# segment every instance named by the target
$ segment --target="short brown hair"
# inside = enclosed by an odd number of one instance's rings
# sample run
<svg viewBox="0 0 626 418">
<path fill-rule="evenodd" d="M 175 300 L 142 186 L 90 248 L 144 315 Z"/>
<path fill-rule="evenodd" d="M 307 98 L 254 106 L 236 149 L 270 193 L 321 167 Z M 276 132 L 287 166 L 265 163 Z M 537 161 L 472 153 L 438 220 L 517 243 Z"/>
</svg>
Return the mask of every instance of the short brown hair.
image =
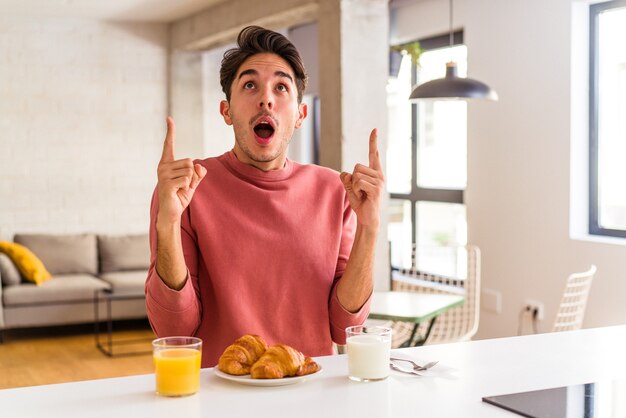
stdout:
<svg viewBox="0 0 626 418">
<path fill-rule="evenodd" d="M 225 52 L 221 63 L 220 76 L 220 83 L 228 101 L 230 102 L 232 84 L 239 68 L 246 59 L 256 54 L 263 53 L 272 53 L 277 55 L 284 59 L 290 66 L 294 72 L 296 85 L 298 94 L 298 103 L 301 103 L 306 86 L 308 77 L 301 57 L 294 45 L 282 34 L 257 26 L 247 26 L 239 34 L 237 40 L 237 47 L 230 49 Z"/>
</svg>

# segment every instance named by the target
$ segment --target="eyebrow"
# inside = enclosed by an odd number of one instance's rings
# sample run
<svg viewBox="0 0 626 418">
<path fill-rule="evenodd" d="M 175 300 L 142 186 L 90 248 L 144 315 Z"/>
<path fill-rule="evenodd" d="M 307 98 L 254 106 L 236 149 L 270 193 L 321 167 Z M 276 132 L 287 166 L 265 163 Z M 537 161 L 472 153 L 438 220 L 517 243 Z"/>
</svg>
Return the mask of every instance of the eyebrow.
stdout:
<svg viewBox="0 0 626 418">
<path fill-rule="evenodd" d="M 243 71 L 239 74 L 238 79 L 240 79 L 245 76 L 248 75 L 257 75 L 259 74 L 257 70 L 253 69 L 248 69 Z M 293 79 L 291 75 L 285 72 L 281 71 L 276 71 L 275 73 L 274 71 L 274 76 L 285 78 L 289 79 L 293 83 Z"/>
</svg>

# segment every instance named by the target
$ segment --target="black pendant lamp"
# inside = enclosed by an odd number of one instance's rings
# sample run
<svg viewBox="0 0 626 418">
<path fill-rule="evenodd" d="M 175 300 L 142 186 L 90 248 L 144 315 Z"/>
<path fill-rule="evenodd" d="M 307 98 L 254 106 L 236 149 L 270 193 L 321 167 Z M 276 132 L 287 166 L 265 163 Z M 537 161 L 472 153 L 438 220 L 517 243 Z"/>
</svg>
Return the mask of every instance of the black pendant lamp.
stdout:
<svg viewBox="0 0 626 418">
<path fill-rule="evenodd" d="M 409 98 L 411 101 L 431 99 L 440 100 L 454 100 L 483 99 L 497 101 L 498 97 L 497 93 L 486 84 L 474 79 L 458 77 L 457 72 L 457 64 L 453 61 L 446 63 L 446 74 L 444 78 L 432 80 L 417 86 L 413 90 Z M 450 46 L 453 46 L 453 28 L 452 23 L 453 7 L 452 0 L 450 0 L 449 12 L 450 16 Z"/>
</svg>

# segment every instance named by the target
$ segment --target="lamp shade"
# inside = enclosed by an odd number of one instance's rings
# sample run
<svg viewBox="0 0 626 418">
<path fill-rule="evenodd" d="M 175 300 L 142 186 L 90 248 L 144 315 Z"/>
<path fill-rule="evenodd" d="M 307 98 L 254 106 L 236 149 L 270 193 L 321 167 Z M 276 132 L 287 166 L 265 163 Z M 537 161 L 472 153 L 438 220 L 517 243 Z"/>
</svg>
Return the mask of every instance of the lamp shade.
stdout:
<svg viewBox="0 0 626 418">
<path fill-rule="evenodd" d="M 457 67 L 455 62 L 448 62 L 446 65 L 446 74 L 445 78 L 432 80 L 417 86 L 410 95 L 409 100 L 435 99 L 440 100 L 465 99 L 484 99 L 497 101 L 498 97 L 497 93 L 487 85 L 474 79 L 457 77 Z"/>
</svg>

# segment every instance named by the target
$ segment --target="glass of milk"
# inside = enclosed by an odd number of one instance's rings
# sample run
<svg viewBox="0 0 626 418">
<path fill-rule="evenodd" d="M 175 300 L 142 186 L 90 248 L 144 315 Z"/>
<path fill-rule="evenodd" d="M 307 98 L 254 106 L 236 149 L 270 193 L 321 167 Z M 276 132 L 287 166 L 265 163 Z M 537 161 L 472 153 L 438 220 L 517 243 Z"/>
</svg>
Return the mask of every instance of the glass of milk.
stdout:
<svg viewBox="0 0 626 418">
<path fill-rule="evenodd" d="M 363 382 L 376 381 L 386 379 L 389 375 L 389 367 L 391 344 L 392 329 L 387 327 L 377 326 L 354 326 L 346 328 L 348 365 L 348 374 L 350 379 Z"/>
</svg>

